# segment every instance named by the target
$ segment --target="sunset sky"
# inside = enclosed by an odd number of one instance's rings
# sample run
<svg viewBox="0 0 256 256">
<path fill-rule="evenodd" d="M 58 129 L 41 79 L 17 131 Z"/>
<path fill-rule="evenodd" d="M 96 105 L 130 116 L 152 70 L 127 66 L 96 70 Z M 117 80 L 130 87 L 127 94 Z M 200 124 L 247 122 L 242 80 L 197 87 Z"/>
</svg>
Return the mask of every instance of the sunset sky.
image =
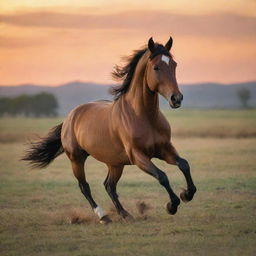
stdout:
<svg viewBox="0 0 256 256">
<path fill-rule="evenodd" d="M 137 49 L 144 45 L 151 36 L 157 41 L 165 43 L 171 34 L 174 40 L 172 53 L 178 63 L 177 72 L 177 78 L 180 83 L 213 82 L 229 83 L 256 80 L 256 0 L 175 0 L 158 1 L 152 0 L 142 1 L 122 0 L 124 1 L 110 0 L 106 1 L 100 0 L 89 1 L 83 0 L 6 0 L 0 2 L 0 85 L 12 85 L 30 83 L 45 85 L 56 85 L 75 80 L 108 84 L 113 83 L 110 73 L 115 64 L 121 64 L 120 57 L 131 54 L 133 49 Z"/>
</svg>

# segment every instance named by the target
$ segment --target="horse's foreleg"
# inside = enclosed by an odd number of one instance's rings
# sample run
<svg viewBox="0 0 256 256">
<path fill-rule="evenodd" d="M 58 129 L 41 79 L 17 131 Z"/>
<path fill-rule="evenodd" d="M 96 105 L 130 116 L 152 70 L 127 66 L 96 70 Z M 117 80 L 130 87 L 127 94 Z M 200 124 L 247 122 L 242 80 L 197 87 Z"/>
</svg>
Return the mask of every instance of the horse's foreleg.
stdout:
<svg viewBox="0 0 256 256">
<path fill-rule="evenodd" d="M 167 203 L 167 210 L 169 214 L 175 214 L 177 211 L 178 207 L 180 203 L 180 199 L 177 196 L 173 191 L 169 183 L 169 181 L 167 175 L 153 164 L 149 158 L 143 153 L 139 151 L 133 151 L 132 153 L 132 157 L 131 161 L 135 164 L 141 169 L 145 172 L 157 179 L 161 185 L 165 188 L 169 195 L 171 202 Z"/>
<path fill-rule="evenodd" d="M 192 200 L 194 195 L 196 192 L 196 188 L 193 182 L 190 171 L 190 167 L 187 161 L 187 160 L 184 159 L 178 156 L 177 155 L 176 160 L 177 165 L 184 175 L 187 183 L 187 189 L 182 191 L 180 195 L 181 199 L 185 202 L 191 201 Z"/>
<path fill-rule="evenodd" d="M 184 159 L 180 157 L 175 149 L 171 144 L 168 149 L 165 153 L 163 157 L 163 158 L 167 163 L 177 165 L 184 175 L 187 185 L 187 189 L 182 191 L 180 195 L 181 199 L 185 202 L 191 201 L 192 200 L 194 195 L 196 192 L 196 188 L 193 182 L 191 175 L 189 163 Z"/>
<path fill-rule="evenodd" d="M 113 202 L 117 210 L 118 214 L 119 214 L 124 218 L 132 218 L 132 216 L 124 209 L 119 200 L 116 191 L 116 186 L 122 174 L 124 166 L 108 166 L 108 174 L 104 182 L 104 187 L 105 185 L 106 190 Z"/>
<path fill-rule="evenodd" d="M 108 223 L 112 221 L 96 203 L 92 197 L 90 187 L 86 180 L 84 170 L 84 161 L 77 161 L 71 160 L 72 167 L 74 174 L 78 181 L 79 187 L 82 193 L 90 204 L 95 213 L 99 218 L 101 223 Z"/>
</svg>

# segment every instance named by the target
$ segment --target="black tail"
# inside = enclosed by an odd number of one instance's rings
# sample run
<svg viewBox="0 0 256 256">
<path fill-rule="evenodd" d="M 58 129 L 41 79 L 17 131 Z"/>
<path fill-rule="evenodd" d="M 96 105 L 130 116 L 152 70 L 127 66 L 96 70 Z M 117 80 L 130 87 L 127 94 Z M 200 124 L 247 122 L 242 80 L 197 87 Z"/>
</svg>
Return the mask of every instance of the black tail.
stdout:
<svg viewBox="0 0 256 256">
<path fill-rule="evenodd" d="M 36 142 L 31 142 L 30 146 L 26 153 L 26 155 L 20 160 L 29 161 L 33 169 L 34 168 L 43 168 L 47 166 L 58 156 L 64 152 L 61 141 L 61 136 L 62 122 L 60 125 L 53 127 L 45 138 L 40 138 L 40 140 Z"/>
</svg>

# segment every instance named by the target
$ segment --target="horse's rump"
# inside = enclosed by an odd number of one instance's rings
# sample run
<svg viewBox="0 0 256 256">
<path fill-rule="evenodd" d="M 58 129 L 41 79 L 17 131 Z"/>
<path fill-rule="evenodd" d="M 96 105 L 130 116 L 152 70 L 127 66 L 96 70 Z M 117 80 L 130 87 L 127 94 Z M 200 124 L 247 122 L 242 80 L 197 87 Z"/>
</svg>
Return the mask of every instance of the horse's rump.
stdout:
<svg viewBox="0 0 256 256">
<path fill-rule="evenodd" d="M 62 143 L 66 152 L 75 152 L 82 149 L 99 161 L 109 164 L 119 164 L 125 157 L 125 162 L 127 162 L 127 157 L 121 144 L 117 134 L 113 132 L 111 114 L 113 103 L 108 101 L 95 101 L 78 107 L 71 112 L 63 124 L 62 137 Z"/>
</svg>

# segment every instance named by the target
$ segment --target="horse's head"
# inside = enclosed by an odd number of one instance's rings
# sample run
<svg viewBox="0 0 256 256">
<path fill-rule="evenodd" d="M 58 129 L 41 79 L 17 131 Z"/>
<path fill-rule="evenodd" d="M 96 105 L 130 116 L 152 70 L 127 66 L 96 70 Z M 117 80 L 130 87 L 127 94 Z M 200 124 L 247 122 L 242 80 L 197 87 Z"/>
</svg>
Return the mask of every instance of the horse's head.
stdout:
<svg viewBox="0 0 256 256">
<path fill-rule="evenodd" d="M 176 78 L 176 69 L 177 63 L 173 59 L 169 52 L 172 46 L 173 41 L 171 37 L 165 46 L 159 44 L 155 44 L 151 37 L 148 42 L 148 47 L 150 54 L 149 60 L 147 64 L 147 73 L 146 77 L 149 88 L 152 91 L 160 93 L 164 98 L 166 98 L 172 108 L 179 108 L 183 99 L 183 96 L 179 90 Z"/>
</svg>

